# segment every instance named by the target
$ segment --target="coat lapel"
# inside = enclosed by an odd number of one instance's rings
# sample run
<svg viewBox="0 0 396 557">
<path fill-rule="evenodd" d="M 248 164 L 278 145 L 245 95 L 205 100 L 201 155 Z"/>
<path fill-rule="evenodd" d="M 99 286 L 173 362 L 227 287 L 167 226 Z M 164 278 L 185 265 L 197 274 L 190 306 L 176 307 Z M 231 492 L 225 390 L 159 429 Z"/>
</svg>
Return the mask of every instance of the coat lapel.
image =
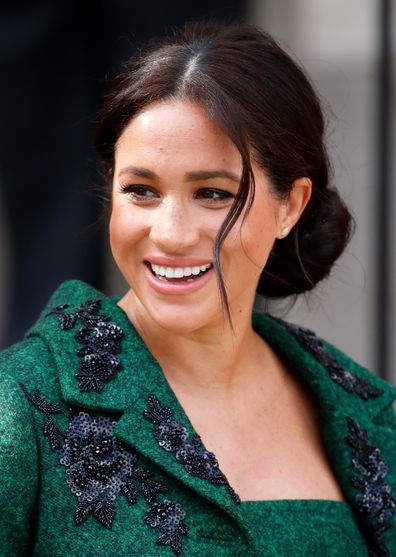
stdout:
<svg viewBox="0 0 396 557">
<path fill-rule="evenodd" d="M 369 543 L 373 547 L 371 555 L 381 556 L 392 555 L 396 552 L 396 513 L 391 501 L 385 501 L 385 510 L 394 517 L 387 523 L 391 525 L 376 538 L 375 531 L 382 529 L 378 527 L 378 518 L 382 511 L 376 508 L 373 500 L 389 487 L 392 497 L 396 499 L 396 442 L 395 423 L 392 404 L 396 397 L 396 389 L 366 371 L 329 344 L 324 345 L 329 354 L 334 355 L 341 368 L 352 372 L 355 376 L 367 382 L 368 390 L 374 393 L 378 388 L 378 395 L 365 399 L 354 392 L 350 392 L 332 379 L 331 371 L 321 364 L 315 356 L 291 333 L 287 325 L 264 315 L 255 314 L 253 318 L 254 327 L 277 351 L 288 365 L 290 370 L 295 373 L 308 385 L 316 400 L 320 418 L 323 441 L 334 472 L 342 488 L 346 498 L 356 513 L 357 519 Z M 374 462 L 370 475 L 365 475 L 364 458 L 376 459 L 379 450 L 378 461 L 386 463 L 388 468 L 385 478 L 377 477 L 381 475 Z M 359 440 L 359 451 L 353 449 L 350 439 L 358 435 L 351 433 L 351 420 L 358 425 L 363 436 L 367 433 L 367 444 Z M 359 504 L 363 496 L 367 507 L 368 513 L 363 517 Z M 357 488 L 355 478 L 366 484 Z"/>
<path fill-rule="evenodd" d="M 165 451 L 159 444 L 154 435 L 155 425 L 144 416 L 148 408 L 149 397 L 153 395 L 158 399 L 163 407 L 171 409 L 175 420 L 185 429 L 189 440 L 194 437 L 195 432 L 187 416 L 167 382 L 158 363 L 151 354 L 124 312 L 117 304 L 116 300 L 107 297 L 78 281 L 70 281 L 63 284 L 52 297 L 37 323 L 29 332 L 29 336 L 42 336 L 48 344 L 59 372 L 62 397 L 68 405 L 98 412 L 118 414 L 119 418 L 113 434 L 163 469 L 167 473 L 221 508 L 245 529 L 238 506 L 231 498 L 228 490 L 222 485 L 214 486 L 207 480 L 191 475 L 181 463 L 176 460 L 174 453 Z M 109 381 L 105 383 L 101 392 L 90 391 L 82 392 L 76 374 L 81 367 L 81 356 L 77 355 L 81 345 L 76 339 L 83 326 L 77 318 L 71 328 L 61 329 L 61 314 L 76 315 L 76 309 L 90 300 L 100 300 L 100 314 L 119 327 L 124 333 L 120 341 L 120 352 L 117 356 L 121 364 L 120 368 Z M 63 308 L 55 312 L 54 308 Z"/>
<path fill-rule="evenodd" d="M 70 281 L 62 285 L 52 298 L 39 320 L 28 335 L 43 337 L 49 346 L 59 372 L 62 395 L 67 404 L 99 412 L 120 414 L 114 434 L 176 479 L 217 505 L 242 525 L 241 512 L 224 486 L 213 486 L 208 480 L 192 476 L 176 458 L 174 452 L 163 450 L 154 435 L 155 425 L 145 417 L 150 395 L 154 395 L 164 408 L 169 408 L 175 421 L 185 428 L 188 439 L 192 439 L 195 432 L 187 416 L 167 382 L 158 363 L 152 356 L 123 311 L 118 307 L 116 302 L 78 281 Z M 267 315 L 253 314 L 253 327 L 280 355 L 291 371 L 297 374 L 309 387 L 317 403 L 320 418 L 324 444 L 335 473 L 347 499 L 358 514 L 357 499 L 359 492 L 351 480 L 357 473 L 353 465 L 353 450 L 347 439 L 350 434 L 348 420 L 353 419 L 367 432 L 368 442 L 379 450 L 383 459 L 390 465 L 386 480 L 396 496 L 396 435 L 392 424 L 387 425 L 383 420 L 396 396 L 396 390 L 358 366 L 330 346 L 326 346 L 346 368 L 354 367 L 353 373 L 363 377 L 375 388 L 379 388 L 382 394 L 365 400 L 353 392 L 349 392 L 334 381 L 325 366 L 291 334 L 287 327 Z M 87 331 L 80 331 L 85 327 L 77 318 L 71 327 L 61 328 L 61 319 L 57 313 L 48 314 L 55 308 L 63 307 L 60 312 L 73 315 L 78 307 L 90 300 L 100 300 L 99 313 L 107 319 L 107 334 L 115 336 L 118 326 L 122 332 L 118 345 L 110 344 L 120 365 L 112 359 L 114 370 L 99 391 L 81 391 L 81 382 L 76 378 L 86 347 Z M 382 536 L 385 546 L 395 551 L 396 526 L 394 515 L 392 525 Z M 97 337 L 104 335 L 100 329 Z"/>
</svg>

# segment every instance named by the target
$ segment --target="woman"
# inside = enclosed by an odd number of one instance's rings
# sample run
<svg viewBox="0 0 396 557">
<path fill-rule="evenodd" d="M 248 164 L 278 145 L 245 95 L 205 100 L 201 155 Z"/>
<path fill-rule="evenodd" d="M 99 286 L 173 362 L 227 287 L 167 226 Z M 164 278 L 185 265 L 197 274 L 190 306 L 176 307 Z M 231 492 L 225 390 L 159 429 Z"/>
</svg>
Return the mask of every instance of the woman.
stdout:
<svg viewBox="0 0 396 557">
<path fill-rule="evenodd" d="M 107 99 L 98 127 L 97 146 L 108 177 L 111 196 L 110 236 L 113 255 L 130 288 L 123 298 L 111 299 L 76 281 L 62 285 L 24 341 L 2 355 L 2 555 L 223 555 L 310 555 L 395 556 L 396 434 L 392 405 L 396 391 L 308 330 L 252 310 L 256 292 L 267 297 L 292 295 L 310 290 L 327 275 L 349 239 L 352 217 L 328 179 L 328 162 L 323 141 L 323 118 L 318 99 L 303 72 L 269 36 L 245 25 L 218 26 L 198 24 L 144 53 L 123 72 Z"/>
</svg>

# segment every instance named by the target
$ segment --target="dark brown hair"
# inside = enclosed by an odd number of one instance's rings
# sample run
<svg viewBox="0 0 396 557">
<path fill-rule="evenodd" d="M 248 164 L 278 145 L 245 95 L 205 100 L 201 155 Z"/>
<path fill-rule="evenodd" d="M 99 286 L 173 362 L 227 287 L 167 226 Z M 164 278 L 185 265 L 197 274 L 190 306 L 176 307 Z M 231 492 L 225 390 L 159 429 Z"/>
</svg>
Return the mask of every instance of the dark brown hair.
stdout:
<svg viewBox="0 0 396 557">
<path fill-rule="evenodd" d="M 258 284 L 257 292 L 267 297 L 289 296 L 310 290 L 329 273 L 335 261 L 343 251 L 351 235 L 353 220 L 336 189 L 329 184 L 329 163 L 324 141 L 324 118 L 318 97 L 304 72 L 274 40 L 270 35 L 246 24 L 223 25 L 219 24 L 189 23 L 183 30 L 160 42 L 152 45 L 128 65 L 123 73 L 116 79 L 103 108 L 97 128 L 96 145 L 106 173 L 111 176 L 113 172 L 115 145 L 125 127 L 138 111 L 150 104 L 165 99 L 184 99 L 199 103 L 235 145 L 241 154 L 243 167 L 239 189 L 232 206 L 217 235 L 213 248 L 215 268 L 223 304 L 229 314 L 226 292 L 221 273 L 219 253 L 225 238 L 244 209 L 249 210 L 254 196 L 254 183 L 250 152 L 254 153 L 255 160 L 265 171 L 272 183 L 273 193 L 281 199 L 287 198 L 296 179 L 307 176 L 312 182 L 312 195 L 304 212 L 287 238 L 276 241 Z"/>
</svg>

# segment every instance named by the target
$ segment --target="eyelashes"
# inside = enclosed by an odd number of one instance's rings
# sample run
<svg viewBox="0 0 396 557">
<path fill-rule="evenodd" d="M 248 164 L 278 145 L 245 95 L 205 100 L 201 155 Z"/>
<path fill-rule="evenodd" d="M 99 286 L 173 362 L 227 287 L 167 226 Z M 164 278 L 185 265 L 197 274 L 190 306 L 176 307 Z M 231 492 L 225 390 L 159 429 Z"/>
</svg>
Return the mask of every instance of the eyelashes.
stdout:
<svg viewBox="0 0 396 557">
<path fill-rule="evenodd" d="M 234 195 L 227 191 L 215 188 L 202 188 L 196 192 L 195 198 L 209 200 L 215 202 L 219 202 L 223 201 L 223 202 L 234 198 Z"/>
<path fill-rule="evenodd" d="M 122 193 L 129 195 L 132 199 L 141 200 L 150 200 L 158 198 L 159 196 L 154 189 L 145 185 L 135 184 L 125 185 L 121 185 L 120 189 Z"/>
<path fill-rule="evenodd" d="M 122 185 L 121 183 L 120 188 L 121 193 L 128 195 L 133 201 L 142 202 L 152 202 L 161 199 L 161 194 L 154 188 L 150 186 L 142 184 L 128 184 Z M 197 189 L 194 193 L 194 199 L 201 200 L 206 203 L 222 205 L 229 204 L 234 199 L 235 195 L 228 191 L 223 189 L 206 187 Z"/>
</svg>

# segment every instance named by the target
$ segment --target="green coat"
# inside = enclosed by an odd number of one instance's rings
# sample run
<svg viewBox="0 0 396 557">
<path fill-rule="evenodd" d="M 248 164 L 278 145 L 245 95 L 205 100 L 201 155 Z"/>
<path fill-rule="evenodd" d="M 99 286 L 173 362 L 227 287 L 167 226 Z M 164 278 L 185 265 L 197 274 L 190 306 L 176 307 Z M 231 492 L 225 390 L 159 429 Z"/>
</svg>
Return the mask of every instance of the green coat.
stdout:
<svg viewBox="0 0 396 557">
<path fill-rule="evenodd" d="M 274 348 L 294 372 L 309 386 L 318 405 L 324 442 L 330 461 L 348 502 L 305 501 L 261 502 L 247 510 L 249 503 L 238 504 L 238 498 L 217 465 L 214 455 L 206 451 L 155 361 L 115 299 L 108 298 L 79 281 L 69 281 L 56 291 L 44 312 L 23 341 L 0 354 L 0 506 L 0 556 L 158 556 L 170 557 L 174 555 L 231 557 L 261 555 L 346 555 L 346 543 L 342 521 L 329 549 L 326 542 L 329 509 L 342 509 L 356 520 L 356 546 L 348 555 L 396 556 L 396 428 L 392 403 L 396 398 L 396 390 L 308 331 L 264 314 L 253 314 L 254 327 Z M 313 551 L 304 529 L 312 514 L 322 520 L 323 540 L 314 541 L 324 548 Z M 288 511 L 267 534 L 265 529 L 281 507 Z M 300 523 L 293 518 L 295 507 L 310 507 Z M 278 535 L 284 527 L 288 533 L 280 549 Z"/>
</svg>

